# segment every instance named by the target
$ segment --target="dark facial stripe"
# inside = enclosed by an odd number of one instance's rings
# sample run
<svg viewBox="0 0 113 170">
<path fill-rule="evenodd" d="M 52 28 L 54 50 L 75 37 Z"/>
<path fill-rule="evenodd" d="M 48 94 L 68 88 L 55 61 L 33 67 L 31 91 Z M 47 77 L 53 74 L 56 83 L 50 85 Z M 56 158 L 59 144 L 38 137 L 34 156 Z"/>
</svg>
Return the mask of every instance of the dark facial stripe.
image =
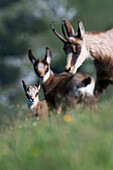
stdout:
<svg viewBox="0 0 113 170">
<path fill-rule="evenodd" d="M 49 69 L 48 70 L 48 66 L 46 70 L 45 71 L 45 75 L 47 73 Z"/>
<path fill-rule="evenodd" d="M 73 52 L 71 63 L 71 66 L 74 66 L 81 52 L 81 48 L 80 50 L 76 50 L 76 52 Z"/>
</svg>

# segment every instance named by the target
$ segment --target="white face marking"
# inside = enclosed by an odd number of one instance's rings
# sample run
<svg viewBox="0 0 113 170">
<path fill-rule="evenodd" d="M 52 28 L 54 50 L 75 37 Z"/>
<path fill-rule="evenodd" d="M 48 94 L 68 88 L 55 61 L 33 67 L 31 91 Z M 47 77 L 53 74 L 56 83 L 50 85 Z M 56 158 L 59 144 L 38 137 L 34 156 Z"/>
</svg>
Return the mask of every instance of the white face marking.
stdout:
<svg viewBox="0 0 113 170">
<path fill-rule="evenodd" d="M 73 74 L 75 74 L 76 73 L 78 68 L 82 65 L 85 60 L 89 55 L 89 53 L 87 49 L 86 48 L 85 44 L 83 44 L 82 47 L 81 52 L 75 64 L 74 71 L 73 69 Z"/>
<path fill-rule="evenodd" d="M 69 39 L 74 41 L 75 39 L 75 38 L 70 36 Z"/>
<path fill-rule="evenodd" d="M 76 64 L 72 73 L 75 74 L 76 73 L 78 68 L 82 65 L 83 61 L 82 63 L 76 63 Z"/>
<path fill-rule="evenodd" d="M 44 64 L 43 63 L 39 63 L 38 66 L 38 70 L 40 71 L 44 69 Z"/>
<path fill-rule="evenodd" d="M 72 73 L 73 74 L 75 74 L 76 73 L 78 68 L 76 67 L 74 67 L 74 69 Z"/>
<path fill-rule="evenodd" d="M 50 76 L 50 69 L 48 69 L 48 71 L 44 76 L 42 82 L 43 83 L 45 83 L 48 79 Z"/>
</svg>

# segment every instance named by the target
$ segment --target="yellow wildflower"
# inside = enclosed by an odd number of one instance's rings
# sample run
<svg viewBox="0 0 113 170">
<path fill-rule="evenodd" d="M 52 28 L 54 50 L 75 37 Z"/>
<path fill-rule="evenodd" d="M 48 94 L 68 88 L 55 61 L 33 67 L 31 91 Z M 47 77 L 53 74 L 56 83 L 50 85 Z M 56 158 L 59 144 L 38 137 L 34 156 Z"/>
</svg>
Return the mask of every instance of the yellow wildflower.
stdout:
<svg viewBox="0 0 113 170">
<path fill-rule="evenodd" d="M 71 116 L 68 114 L 67 113 L 64 117 L 64 121 L 66 122 L 70 122 L 71 120 Z"/>
</svg>

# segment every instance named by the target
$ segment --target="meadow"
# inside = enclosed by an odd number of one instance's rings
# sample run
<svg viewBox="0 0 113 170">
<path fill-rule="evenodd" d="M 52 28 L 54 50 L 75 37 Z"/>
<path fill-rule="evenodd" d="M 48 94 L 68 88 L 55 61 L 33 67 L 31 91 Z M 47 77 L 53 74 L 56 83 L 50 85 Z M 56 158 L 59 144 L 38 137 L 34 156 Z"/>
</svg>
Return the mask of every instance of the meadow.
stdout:
<svg viewBox="0 0 113 170">
<path fill-rule="evenodd" d="M 113 26 L 113 0 L 89 0 L 85 1 L 81 0 L 55 0 L 57 1 L 51 0 L 0 0 L 0 82 L 0 159 L 0 170 L 79 170 L 113 170 L 113 96 L 113 86 L 109 86 L 104 94 L 101 95 L 98 104 L 98 108 L 94 110 L 90 108 L 71 109 L 68 113 L 63 112 L 59 117 L 55 112 L 51 112 L 51 118 L 45 121 L 40 121 L 31 116 L 26 105 L 26 100 L 21 81 L 23 79 L 29 84 L 34 84 L 38 81 L 31 64 L 28 59 L 27 52 L 31 48 L 36 58 L 43 58 L 45 54 L 45 47 L 48 46 L 52 52 L 52 68 L 55 73 L 59 73 L 64 71 L 66 60 L 62 42 L 54 35 L 50 28 L 50 22 L 55 21 L 54 25 L 57 31 L 62 34 L 61 28 L 62 18 L 69 20 L 76 31 L 77 29 L 77 20 L 80 19 L 84 24 L 86 31 L 101 30 L 107 29 Z M 81 67 L 79 71 L 82 71 L 91 75 L 95 78 L 95 68 L 91 61 L 87 60 Z"/>
<path fill-rule="evenodd" d="M 98 105 L 98 109 L 95 110 L 87 108 L 71 109 L 69 113 L 63 113 L 59 116 L 55 113 L 51 112 L 51 118 L 45 121 L 39 121 L 32 117 L 28 111 L 26 106 L 24 105 L 19 108 L 19 106 L 14 107 L 10 107 L 7 114 L 3 115 L 0 123 L 0 170 L 46 170 L 76 170 L 112 170 L 113 168 L 113 111 L 113 103 L 112 99 L 108 102 L 103 102 Z"/>
</svg>

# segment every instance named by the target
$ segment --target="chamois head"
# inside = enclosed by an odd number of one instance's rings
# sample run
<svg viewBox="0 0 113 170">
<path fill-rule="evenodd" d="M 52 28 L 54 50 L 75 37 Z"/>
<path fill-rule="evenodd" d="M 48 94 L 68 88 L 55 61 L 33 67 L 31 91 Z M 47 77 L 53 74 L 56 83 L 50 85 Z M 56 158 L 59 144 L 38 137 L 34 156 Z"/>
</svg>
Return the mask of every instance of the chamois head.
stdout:
<svg viewBox="0 0 113 170">
<path fill-rule="evenodd" d="M 26 81 L 22 80 L 23 87 L 25 92 L 25 94 L 27 98 L 27 102 L 29 106 L 33 104 L 37 104 L 37 103 L 39 100 L 39 95 L 40 85 L 38 81 L 37 86 L 29 86 L 24 82 Z"/>
<path fill-rule="evenodd" d="M 32 63 L 34 67 L 35 72 L 38 76 L 39 78 L 43 83 L 49 78 L 50 74 L 50 69 L 51 57 L 51 53 L 49 48 L 47 47 L 46 46 L 46 51 L 45 58 L 43 59 L 37 59 L 36 61 L 36 59 L 33 55 L 30 49 L 29 51 L 29 55 L 28 53 L 29 58 Z"/>
<path fill-rule="evenodd" d="M 75 34 L 74 30 L 72 26 L 67 20 L 63 19 L 62 26 L 62 31 L 65 38 L 64 38 L 58 33 L 57 33 L 52 24 L 52 23 L 50 24 L 51 28 L 53 31 L 57 36 L 64 44 L 63 50 L 64 50 L 67 56 L 67 60 L 65 68 L 65 71 L 69 72 L 73 74 L 75 74 L 77 70 L 81 65 L 89 54 L 89 53 L 86 47 L 84 39 L 85 31 L 83 24 L 79 19 L 78 22 L 78 30 L 76 34 Z M 66 33 L 65 31 L 66 28 Z"/>
</svg>

